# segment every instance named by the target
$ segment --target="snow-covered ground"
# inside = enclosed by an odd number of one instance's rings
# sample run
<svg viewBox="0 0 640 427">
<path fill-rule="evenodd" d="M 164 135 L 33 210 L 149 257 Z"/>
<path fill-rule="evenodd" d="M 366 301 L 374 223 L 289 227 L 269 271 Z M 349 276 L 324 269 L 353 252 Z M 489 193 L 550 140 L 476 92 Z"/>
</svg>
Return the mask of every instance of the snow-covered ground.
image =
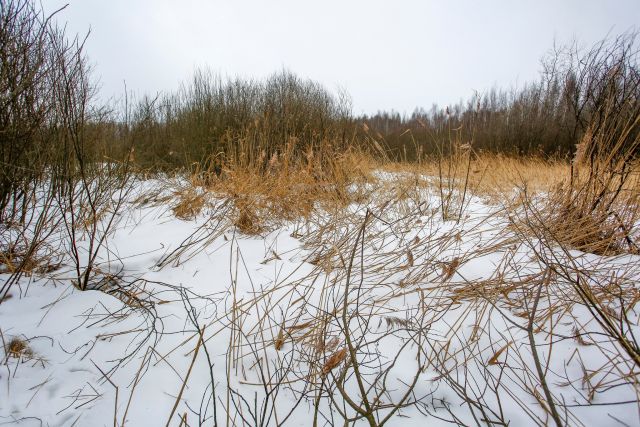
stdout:
<svg viewBox="0 0 640 427">
<path fill-rule="evenodd" d="M 319 209 L 296 221 L 270 221 L 260 235 L 243 235 L 234 225 L 235 210 L 229 199 L 210 194 L 202 212 L 190 221 L 174 217 L 171 198 L 152 192 L 159 184 L 151 180 L 136 185 L 100 255 L 90 290 L 80 291 L 73 286 L 75 270 L 67 258 L 57 270 L 24 277 L 9 290 L 10 297 L 0 304 L 0 326 L 4 350 L 0 375 L 0 422 L 39 426 L 276 425 L 344 425 L 344 419 L 406 426 L 509 423 L 514 426 L 554 424 L 554 414 L 569 425 L 640 425 L 640 370 L 620 341 L 612 340 L 575 285 L 583 282 L 620 323 L 628 343 L 638 334 L 638 256 L 603 257 L 564 249 L 531 232 L 503 207 L 474 196 L 463 207 L 460 222 L 442 215 L 439 194 L 418 182 L 412 187 L 389 176 L 360 189 L 367 196 L 342 208 L 329 211 Z M 27 348 L 17 352 L 7 351 L 14 337 L 26 342 Z M 549 392 L 556 404 L 547 405 Z M 0 284 L 9 278 L 0 273 Z"/>
</svg>

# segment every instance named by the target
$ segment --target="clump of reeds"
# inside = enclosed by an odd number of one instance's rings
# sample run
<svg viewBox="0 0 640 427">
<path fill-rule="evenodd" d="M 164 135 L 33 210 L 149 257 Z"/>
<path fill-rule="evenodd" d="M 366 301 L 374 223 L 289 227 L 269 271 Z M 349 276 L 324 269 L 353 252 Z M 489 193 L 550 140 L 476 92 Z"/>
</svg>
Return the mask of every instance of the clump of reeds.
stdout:
<svg viewBox="0 0 640 427">
<path fill-rule="evenodd" d="M 174 192 L 174 197 L 177 199 L 175 204 L 172 207 L 172 211 L 176 217 L 184 220 L 194 219 L 202 210 L 205 204 L 206 195 L 203 193 L 198 193 L 195 188 L 190 186 L 182 191 L 178 191 Z"/>
<path fill-rule="evenodd" d="M 206 175 L 211 178 L 202 183 L 207 190 L 219 197 L 227 197 L 235 204 L 237 218 L 233 221 L 243 233 L 256 234 L 284 221 L 290 221 L 300 218 L 307 218 L 318 209 L 332 209 L 344 207 L 353 200 L 363 196 L 356 185 L 370 179 L 369 175 L 373 168 L 374 160 L 354 149 L 339 155 L 329 152 L 322 154 L 307 154 L 300 158 L 292 150 L 282 155 L 272 155 L 268 162 L 259 161 L 246 164 L 231 159 L 225 162 L 220 173 L 211 172 Z"/>
<path fill-rule="evenodd" d="M 561 241 L 581 250 L 601 254 L 626 252 L 637 253 L 639 249 L 636 225 L 640 215 L 640 191 L 638 155 L 640 151 L 640 69 L 636 64 L 614 63 L 602 78 L 601 97 L 597 111 L 578 147 L 570 179 L 550 194 L 549 214 L 553 219 L 549 222 L 551 232 Z M 628 92 L 620 93 L 622 83 Z M 622 66 L 634 67 L 625 71 Z"/>
</svg>

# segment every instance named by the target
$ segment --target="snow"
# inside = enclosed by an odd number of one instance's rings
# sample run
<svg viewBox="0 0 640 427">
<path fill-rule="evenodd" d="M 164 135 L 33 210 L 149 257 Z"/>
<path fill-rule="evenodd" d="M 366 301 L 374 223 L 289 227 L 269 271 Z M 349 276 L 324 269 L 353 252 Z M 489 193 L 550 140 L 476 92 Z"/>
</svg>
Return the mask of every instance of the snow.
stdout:
<svg viewBox="0 0 640 427">
<path fill-rule="evenodd" d="M 153 180 L 137 183 L 99 259 L 96 283 L 117 283 L 98 290 L 80 291 L 72 286 L 73 266 L 65 259 L 60 270 L 23 277 L 10 291 L 11 298 L 0 303 L 0 327 L 5 345 L 13 336 L 25 340 L 32 352 L 15 357 L 5 351 L 0 378 L 0 421 L 26 426 L 105 425 L 156 426 L 166 424 L 184 383 L 185 387 L 169 425 L 179 425 L 185 413 L 188 425 L 224 425 L 266 424 L 312 425 L 320 373 L 316 370 L 347 344 L 345 330 L 347 324 L 371 398 L 379 391 L 380 403 L 400 402 L 416 377 L 415 388 L 407 399 L 417 404 L 400 409 L 387 423 L 391 426 L 448 425 L 454 418 L 467 425 L 502 419 L 515 426 L 553 423 L 535 396 L 544 401 L 526 328 L 535 282 L 550 272 L 536 256 L 543 242 L 518 239 L 504 208 L 475 196 L 469 199 L 461 221 L 442 220 L 437 192 L 418 186 L 399 199 L 391 173 L 380 173 L 381 186 L 367 184 L 372 197 L 335 212 L 315 211 L 309 218 L 275 223 L 261 236 L 245 236 L 233 226 L 231 206 L 223 196 L 212 195 L 206 208 L 193 221 L 174 218 L 166 191 L 155 194 L 161 183 Z M 535 343 L 550 388 L 570 425 L 639 425 L 638 370 L 619 347 L 600 333 L 602 329 L 560 273 L 550 275 L 537 311 L 547 317 L 536 324 Z M 324 392 L 317 409 L 318 425 L 344 424 L 339 410 L 355 415 L 333 384 L 343 371 L 345 392 L 359 402 L 360 393 L 353 367 L 342 362 L 325 373 Z M 573 251 L 571 260 L 557 250 L 558 260 L 583 267 L 595 284 L 616 273 L 638 293 L 638 256 L 603 257 Z M 462 399 L 461 390 L 471 399 L 484 401 L 495 413 L 485 413 Z M 638 334 L 638 308 L 627 306 L 631 333 Z M 377 415 L 383 419 L 390 410 L 382 407 Z M 330 387 L 333 403 L 325 394 Z"/>
</svg>

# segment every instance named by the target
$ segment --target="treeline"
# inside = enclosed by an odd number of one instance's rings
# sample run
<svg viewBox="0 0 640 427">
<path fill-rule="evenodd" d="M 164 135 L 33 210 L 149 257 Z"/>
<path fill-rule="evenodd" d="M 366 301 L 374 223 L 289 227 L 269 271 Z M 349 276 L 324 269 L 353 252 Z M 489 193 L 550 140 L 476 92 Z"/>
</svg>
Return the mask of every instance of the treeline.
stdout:
<svg viewBox="0 0 640 427">
<path fill-rule="evenodd" d="M 640 70 L 637 59 L 637 34 L 630 32 L 613 39 L 604 40 L 585 52 L 573 45 L 550 53 L 543 61 L 543 69 L 539 81 L 529 83 L 518 89 L 506 90 L 495 88 L 455 105 L 444 107 L 433 106 L 430 110 L 418 109 L 408 117 L 392 112 L 381 112 L 374 115 L 353 117 L 348 96 L 332 94 L 321 85 L 285 71 L 275 74 L 264 81 L 233 79 L 223 80 L 206 70 L 196 72 L 194 78 L 175 93 L 144 99 L 136 104 L 129 129 L 135 142 L 138 161 L 148 167 L 182 167 L 195 162 L 234 162 L 267 164 L 274 156 L 289 154 L 331 156 L 353 147 L 379 154 L 382 149 L 385 156 L 397 160 L 411 161 L 430 156 L 447 154 L 461 145 L 469 145 L 477 152 L 503 153 L 509 155 L 537 155 L 569 158 L 575 154 L 577 145 L 590 133 L 596 133 L 605 122 L 614 127 L 638 117 L 640 109 Z M 624 137 L 630 140 L 639 137 L 635 130 Z"/>
<path fill-rule="evenodd" d="M 468 102 L 442 108 L 435 106 L 428 111 L 419 109 L 409 116 L 385 112 L 358 118 L 359 122 L 366 124 L 376 137 L 384 141 L 397 158 L 412 160 L 422 155 L 439 154 L 453 145 L 447 143 L 453 138 L 464 144 L 471 144 L 475 150 L 518 155 L 572 156 L 578 144 L 589 133 L 596 134 L 606 121 L 612 132 L 624 122 L 636 120 L 640 111 L 640 71 L 638 60 L 637 33 L 626 33 L 616 38 L 602 41 L 587 51 L 580 51 L 575 45 L 552 52 L 543 60 L 543 70 L 539 81 L 527 84 L 521 89 L 504 90 L 495 88 L 483 94 L 476 94 Z M 637 130 L 624 137 L 631 141 L 638 137 Z"/>
</svg>

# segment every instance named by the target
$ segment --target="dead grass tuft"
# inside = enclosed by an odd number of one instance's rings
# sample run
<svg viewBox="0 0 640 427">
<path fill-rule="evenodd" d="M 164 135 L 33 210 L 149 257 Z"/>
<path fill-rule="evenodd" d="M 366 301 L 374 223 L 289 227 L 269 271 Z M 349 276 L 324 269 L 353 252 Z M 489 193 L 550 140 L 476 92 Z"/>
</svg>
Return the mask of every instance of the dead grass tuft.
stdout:
<svg viewBox="0 0 640 427">
<path fill-rule="evenodd" d="M 205 204 L 205 193 L 198 193 L 194 187 L 189 187 L 181 191 L 174 192 L 174 195 L 177 199 L 177 203 L 171 208 L 175 216 L 180 219 L 185 220 L 195 219 L 201 212 Z"/>
<path fill-rule="evenodd" d="M 26 359 L 33 359 L 34 354 L 31 348 L 29 347 L 28 342 L 18 337 L 13 336 L 5 346 L 5 353 L 7 358 Z"/>
<path fill-rule="evenodd" d="M 6 273 L 13 274 L 20 269 L 27 274 L 32 272 L 37 269 L 38 265 L 33 259 L 33 257 L 29 257 L 25 258 L 25 254 L 14 250 L 6 250 L 0 252 L 0 273 Z"/>
<path fill-rule="evenodd" d="M 576 249 L 586 252 L 602 255 L 612 255 L 624 253 L 638 253 L 637 233 L 634 227 L 640 217 L 638 194 L 628 194 L 628 199 L 624 201 L 618 200 L 603 210 L 603 206 L 593 208 L 576 200 L 581 197 L 568 189 L 561 187 L 548 196 L 543 217 L 554 239 Z"/>
<path fill-rule="evenodd" d="M 592 124 L 578 147 L 578 152 L 569 177 L 549 193 L 544 211 L 540 216 L 550 232 L 557 241 L 583 251 L 601 255 L 608 255 L 624 253 L 639 253 L 637 225 L 640 218 L 640 166 L 635 158 L 640 145 L 640 139 L 636 136 L 640 125 L 640 113 L 628 121 L 618 121 L 606 115 L 602 122 Z"/>
<path fill-rule="evenodd" d="M 375 162 L 371 158 L 360 153 L 348 153 L 328 160 L 321 161 L 312 156 L 302 160 L 280 156 L 266 161 L 266 167 L 260 164 L 242 165 L 235 164 L 227 165 L 222 173 L 223 178 L 211 180 L 207 188 L 216 195 L 232 198 L 237 210 L 237 217 L 233 223 L 245 234 L 257 234 L 284 221 L 291 221 L 300 218 L 307 218 L 317 209 L 331 210 L 340 209 L 355 201 L 364 200 L 367 196 L 361 185 L 373 180 L 371 173 L 375 168 Z"/>
<path fill-rule="evenodd" d="M 28 275 L 37 274 L 43 274 L 50 273 L 58 269 L 60 265 L 53 262 L 49 254 L 39 253 L 36 249 L 35 253 L 29 253 L 26 246 L 10 244 L 8 249 L 0 251 L 0 274 L 14 274 L 18 272 Z"/>
<path fill-rule="evenodd" d="M 261 224 L 260 217 L 258 214 L 248 202 L 244 201 L 237 201 L 236 204 L 238 215 L 234 223 L 240 232 L 247 235 L 257 235 L 265 230 L 265 226 Z"/>
</svg>

